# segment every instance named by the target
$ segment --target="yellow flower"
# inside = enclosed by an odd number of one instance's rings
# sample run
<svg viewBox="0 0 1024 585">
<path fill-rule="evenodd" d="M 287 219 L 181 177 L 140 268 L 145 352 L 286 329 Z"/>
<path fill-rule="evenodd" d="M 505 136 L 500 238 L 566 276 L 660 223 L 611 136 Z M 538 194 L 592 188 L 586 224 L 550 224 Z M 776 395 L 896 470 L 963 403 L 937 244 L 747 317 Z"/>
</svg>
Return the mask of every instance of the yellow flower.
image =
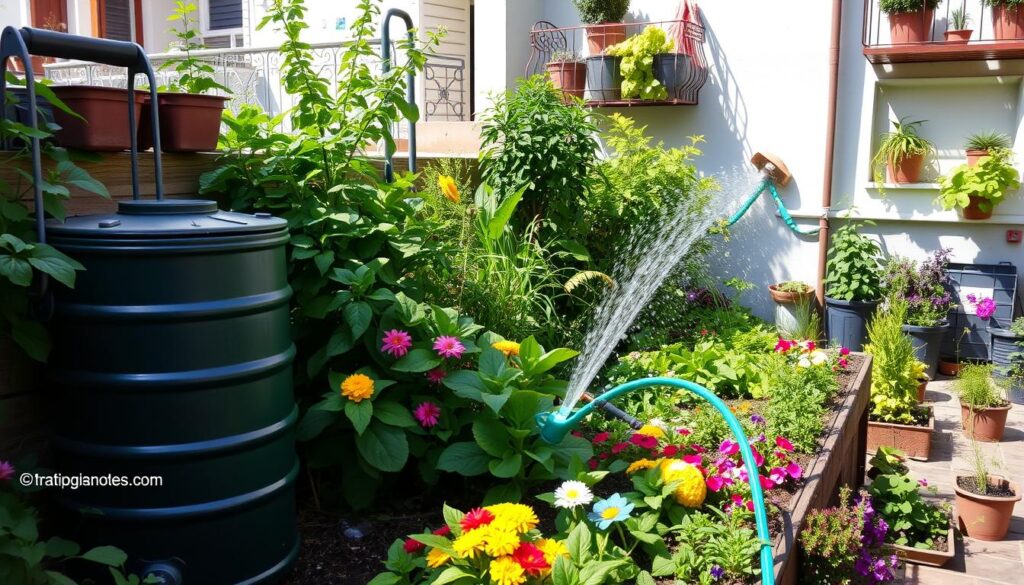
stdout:
<svg viewBox="0 0 1024 585">
<path fill-rule="evenodd" d="M 549 565 L 553 565 L 556 559 L 560 556 L 569 557 L 569 552 L 563 542 L 553 539 L 543 539 L 536 542 L 536 546 L 544 553 L 545 559 Z"/>
<path fill-rule="evenodd" d="M 676 502 L 688 508 L 699 508 L 706 498 L 707 488 L 704 477 L 697 467 L 680 460 L 674 460 L 662 467 L 661 475 L 663 483 L 668 483 L 678 482 L 674 495 Z"/>
<path fill-rule="evenodd" d="M 648 424 L 642 426 L 636 433 L 657 438 L 664 438 L 665 434 L 664 430 L 659 427 L 652 425 Z"/>
<path fill-rule="evenodd" d="M 448 562 L 451 558 L 449 555 L 440 549 L 433 548 L 426 554 L 426 563 L 429 568 L 438 568 Z"/>
<path fill-rule="evenodd" d="M 739 405 L 737 410 L 741 414 L 745 414 L 749 411 L 751 407 L 751 403 L 747 401 L 745 401 Z"/>
<path fill-rule="evenodd" d="M 492 347 L 497 350 L 502 352 L 506 357 L 513 356 L 518 356 L 520 351 L 520 344 L 516 342 L 504 340 L 493 343 Z"/>
<path fill-rule="evenodd" d="M 486 509 L 494 514 L 495 518 L 490 525 L 495 528 L 502 529 L 519 533 L 524 533 L 536 527 L 539 521 L 533 509 L 527 505 L 515 503 L 504 503 L 488 506 Z"/>
<path fill-rule="evenodd" d="M 490 562 L 489 569 L 492 584 L 499 585 L 520 585 L 526 582 L 527 578 L 525 571 L 511 556 L 504 556 Z"/>
<path fill-rule="evenodd" d="M 457 185 L 452 177 L 444 175 L 440 175 L 438 179 L 438 184 L 441 191 L 444 196 L 453 203 L 460 203 L 460 196 Z"/>
<path fill-rule="evenodd" d="M 452 547 L 459 558 L 474 558 L 480 552 L 484 550 L 485 544 L 485 531 L 481 530 L 472 530 L 464 533 L 453 541 Z"/>
<path fill-rule="evenodd" d="M 508 555 L 514 553 L 520 542 L 518 534 L 489 524 L 484 530 L 486 543 L 484 549 L 487 554 L 493 557 L 498 557 Z"/>
<path fill-rule="evenodd" d="M 373 395 L 374 389 L 374 381 L 370 377 L 363 374 L 354 374 L 346 378 L 341 385 L 341 394 L 357 404 L 365 399 L 369 399 Z"/>
<path fill-rule="evenodd" d="M 640 459 L 631 463 L 626 470 L 626 474 L 632 474 L 644 470 L 648 470 L 658 466 L 661 460 Z"/>
</svg>

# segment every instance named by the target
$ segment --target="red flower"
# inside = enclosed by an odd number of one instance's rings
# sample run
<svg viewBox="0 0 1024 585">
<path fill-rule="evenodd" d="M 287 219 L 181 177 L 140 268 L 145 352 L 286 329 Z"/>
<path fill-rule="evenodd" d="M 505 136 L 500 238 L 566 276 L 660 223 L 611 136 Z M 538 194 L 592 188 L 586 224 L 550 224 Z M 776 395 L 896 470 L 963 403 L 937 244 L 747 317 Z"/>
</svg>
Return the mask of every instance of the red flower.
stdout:
<svg viewBox="0 0 1024 585">
<path fill-rule="evenodd" d="M 598 455 L 598 456 L 600 460 L 606 460 L 609 456 L 610 455 L 606 452 L 603 452 Z"/>
<path fill-rule="evenodd" d="M 720 490 L 724 487 L 725 483 L 724 479 L 720 476 L 715 475 L 707 478 L 706 481 L 707 488 L 714 492 L 716 492 Z"/>
<path fill-rule="evenodd" d="M 629 443 L 621 442 L 614 445 L 610 451 L 614 454 L 618 454 L 629 447 Z"/>
<path fill-rule="evenodd" d="M 791 442 L 787 439 L 781 436 L 777 436 L 775 441 L 777 446 L 783 450 L 788 452 L 792 452 L 794 448 Z"/>
<path fill-rule="evenodd" d="M 592 470 L 596 470 L 598 467 L 598 461 L 595 459 L 590 459 L 588 462 L 588 467 Z"/>
<path fill-rule="evenodd" d="M 534 543 L 522 542 L 512 554 L 513 559 L 521 566 L 526 573 L 532 576 L 540 576 L 542 572 L 552 568 L 546 560 L 543 552 Z"/>
<path fill-rule="evenodd" d="M 443 536 L 449 536 L 451 533 L 451 528 L 447 525 L 443 525 L 443 526 L 433 531 L 433 534 Z"/>
<path fill-rule="evenodd" d="M 605 432 L 601 432 L 594 436 L 591 443 L 597 444 L 605 442 L 609 439 L 611 433 Z"/>
<path fill-rule="evenodd" d="M 638 433 L 634 433 L 630 438 L 630 443 L 631 443 L 645 449 L 655 449 L 657 446 L 657 440 L 655 437 Z"/>
<path fill-rule="evenodd" d="M 679 451 L 678 447 L 674 445 L 667 445 L 663 450 L 663 457 L 674 457 Z"/>
<path fill-rule="evenodd" d="M 413 554 L 417 553 L 425 549 L 425 545 L 422 543 L 411 538 L 405 540 L 404 547 L 405 553 Z"/>
<path fill-rule="evenodd" d="M 468 532 L 480 527 L 490 524 L 495 518 L 494 514 L 488 510 L 480 508 L 475 508 L 466 513 L 460 522 L 460 524 L 464 532 Z"/>
</svg>

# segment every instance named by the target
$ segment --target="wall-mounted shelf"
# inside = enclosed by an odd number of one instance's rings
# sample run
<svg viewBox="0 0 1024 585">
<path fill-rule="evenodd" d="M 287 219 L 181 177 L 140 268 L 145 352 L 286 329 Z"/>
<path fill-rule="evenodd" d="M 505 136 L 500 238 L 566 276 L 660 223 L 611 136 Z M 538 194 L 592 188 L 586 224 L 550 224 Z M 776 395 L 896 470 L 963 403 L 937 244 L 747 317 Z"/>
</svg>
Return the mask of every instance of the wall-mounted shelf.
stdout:
<svg viewBox="0 0 1024 585">
<path fill-rule="evenodd" d="M 629 100 L 589 100 L 585 102 L 586 107 L 597 108 L 641 107 L 662 106 L 687 106 L 698 105 L 696 99 L 692 100 L 675 99 L 659 100 L 627 99 Z"/>
<path fill-rule="evenodd" d="M 982 220 L 965 220 L 954 211 L 940 211 L 929 215 L 907 214 L 880 214 L 870 213 L 864 214 L 852 212 L 848 209 L 832 209 L 829 213 L 829 219 L 869 220 L 877 222 L 910 222 L 948 224 L 954 223 L 969 225 L 994 225 L 998 226 L 1011 225 L 1024 225 L 1024 215 L 1009 215 L 995 214 L 990 219 Z M 790 210 L 790 215 L 796 219 L 820 219 L 821 211 L 815 212 L 796 210 Z"/>
<path fill-rule="evenodd" d="M 863 52 L 868 61 L 873 64 L 974 61 L 1020 59 L 1024 58 L 1024 41 L 981 41 L 964 44 L 940 42 L 935 42 L 895 45 L 865 46 Z"/>
<path fill-rule="evenodd" d="M 870 191 L 939 191 L 940 187 L 939 183 L 884 183 L 880 185 L 876 183 L 872 183 L 865 188 Z"/>
</svg>

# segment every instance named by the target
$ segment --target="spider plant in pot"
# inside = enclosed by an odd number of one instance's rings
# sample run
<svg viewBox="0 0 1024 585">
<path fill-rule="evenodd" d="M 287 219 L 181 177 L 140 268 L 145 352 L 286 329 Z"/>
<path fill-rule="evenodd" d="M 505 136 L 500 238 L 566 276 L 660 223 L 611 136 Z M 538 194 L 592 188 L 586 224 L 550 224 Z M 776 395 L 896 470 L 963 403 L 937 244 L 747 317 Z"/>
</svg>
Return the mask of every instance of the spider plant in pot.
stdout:
<svg viewBox="0 0 1024 585">
<path fill-rule="evenodd" d="M 1011 404 L 1005 398 L 1001 387 L 995 383 L 992 377 L 993 369 L 991 365 L 984 364 L 970 364 L 962 367 L 959 378 L 954 382 L 954 390 L 960 398 L 963 430 L 974 440 L 986 442 L 999 442 L 1002 438 Z"/>
<path fill-rule="evenodd" d="M 630 0 L 572 0 L 585 26 L 590 56 L 601 55 L 607 47 L 622 42 L 626 37 L 626 26 L 623 21 L 629 8 Z"/>
<path fill-rule="evenodd" d="M 993 131 L 982 132 L 974 134 L 968 137 L 965 145 L 966 153 L 966 158 L 968 166 L 975 166 L 982 156 L 987 156 L 992 150 L 999 149 L 1009 149 L 1012 144 L 1010 137 L 1004 133 Z"/>
<path fill-rule="evenodd" d="M 1022 499 L 1019 484 L 1006 478 L 989 472 L 987 459 L 978 441 L 972 438 L 971 443 L 972 448 L 973 472 L 969 475 L 956 475 L 954 484 L 955 506 L 961 531 L 972 538 L 985 541 L 1001 541 L 1008 532 L 1015 504 Z M 968 421 L 969 426 L 974 424 L 972 416 Z"/>
<path fill-rule="evenodd" d="M 940 179 L 940 192 L 938 200 L 945 210 L 960 208 L 964 219 L 978 220 L 991 218 L 994 207 L 1006 197 L 1007 191 L 1018 189 L 1020 185 L 1018 172 L 1013 165 L 1013 152 L 1005 148 L 995 148 L 990 150 L 988 155 L 980 157 L 974 166 L 962 164 Z"/>
<path fill-rule="evenodd" d="M 1024 0 L 984 0 L 991 8 L 993 23 L 993 33 L 996 40 L 1011 40 L 1024 38 Z"/>
<path fill-rule="evenodd" d="M 952 10 L 950 14 L 946 30 L 944 36 L 947 43 L 965 44 L 969 41 L 974 31 L 968 28 L 970 18 L 961 6 Z"/>
<path fill-rule="evenodd" d="M 934 150 L 933 144 L 919 135 L 918 130 L 925 120 L 909 121 L 904 117 L 892 122 L 894 129 L 880 136 L 880 144 L 873 161 L 875 180 L 878 184 L 883 182 L 881 170 L 885 168 L 889 181 L 898 184 L 916 183 L 920 180 L 921 172 L 926 156 Z"/>
<path fill-rule="evenodd" d="M 571 97 L 583 99 L 587 73 L 586 62 L 576 54 L 568 51 L 555 51 L 546 66 L 547 73 L 553 85 L 565 94 L 567 102 Z"/>
<path fill-rule="evenodd" d="M 898 44 L 919 43 L 929 41 L 933 22 L 934 9 L 940 4 L 942 0 L 880 0 L 879 5 L 882 11 L 888 15 L 890 26 L 891 44 Z"/>
</svg>

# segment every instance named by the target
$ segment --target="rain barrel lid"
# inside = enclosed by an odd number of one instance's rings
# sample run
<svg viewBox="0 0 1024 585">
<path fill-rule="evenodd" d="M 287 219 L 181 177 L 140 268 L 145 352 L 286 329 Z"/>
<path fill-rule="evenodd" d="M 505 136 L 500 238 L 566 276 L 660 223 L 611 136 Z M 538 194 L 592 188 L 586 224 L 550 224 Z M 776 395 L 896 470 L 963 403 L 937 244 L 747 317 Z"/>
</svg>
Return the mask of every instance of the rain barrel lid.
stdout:
<svg viewBox="0 0 1024 585">
<path fill-rule="evenodd" d="M 267 213 L 249 214 L 219 210 L 215 201 L 194 199 L 166 199 L 162 200 L 130 200 L 118 202 L 118 212 L 111 214 L 85 215 L 68 217 L 64 222 L 52 219 L 47 222 L 47 232 L 60 236 L 95 237 L 99 238 L 142 237 L 236 235 L 275 232 L 286 229 L 288 223 Z"/>
</svg>

